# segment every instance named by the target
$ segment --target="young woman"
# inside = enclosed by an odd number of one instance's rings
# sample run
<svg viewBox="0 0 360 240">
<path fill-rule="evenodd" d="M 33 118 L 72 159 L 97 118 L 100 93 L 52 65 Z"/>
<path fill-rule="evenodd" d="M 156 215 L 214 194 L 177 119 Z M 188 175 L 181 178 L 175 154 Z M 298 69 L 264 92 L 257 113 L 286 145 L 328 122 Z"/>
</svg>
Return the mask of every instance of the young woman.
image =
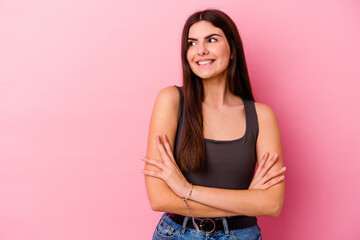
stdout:
<svg viewBox="0 0 360 240">
<path fill-rule="evenodd" d="M 172 86 L 161 90 L 157 97 L 151 118 L 148 142 L 147 157 L 141 157 L 146 162 L 144 171 L 146 186 L 151 208 L 155 211 L 165 212 L 155 229 L 153 239 L 262 239 L 256 216 L 278 216 L 282 208 L 285 188 L 283 163 L 278 125 L 275 115 L 271 108 L 264 104 L 254 102 L 240 37 L 235 24 L 226 14 L 218 10 L 206 10 L 192 14 L 183 28 L 182 44 L 183 87 Z"/>
</svg>

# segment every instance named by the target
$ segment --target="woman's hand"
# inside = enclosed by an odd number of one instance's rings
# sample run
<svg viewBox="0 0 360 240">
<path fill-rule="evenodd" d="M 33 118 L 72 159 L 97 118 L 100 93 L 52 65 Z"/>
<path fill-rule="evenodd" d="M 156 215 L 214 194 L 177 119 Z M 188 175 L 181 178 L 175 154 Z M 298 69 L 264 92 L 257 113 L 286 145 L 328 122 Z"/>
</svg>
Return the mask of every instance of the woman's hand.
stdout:
<svg viewBox="0 0 360 240">
<path fill-rule="evenodd" d="M 286 168 L 285 166 L 281 169 L 271 173 L 269 173 L 269 171 L 274 164 L 275 164 L 278 159 L 278 155 L 277 153 L 269 160 L 268 161 L 269 156 L 268 152 L 264 154 L 264 155 L 256 170 L 255 174 L 250 185 L 248 189 L 267 189 L 274 185 L 278 184 L 279 183 L 284 180 L 284 175 L 281 175 L 285 172 Z"/>
<path fill-rule="evenodd" d="M 161 143 L 160 138 L 156 135 L 156 140 L 158 149 L 162 157 L 163 162 L 144 157 L 140 158 L 145 162 L 153 165 L 157 167 L 161 170 L 160 172 L 156 171 L 151 171 L 145 169 L 141 171 L 146 175 L 156 177 L 161 179 L 165 181 L 168 186 L 180 197 L 187 197 L 189 193 L 191 188 L 191 184 L 187 181 L 178 167 L 176 163 L 168 140 L 166 135 L 164 134 L 162 138 L 163 143 Z"/>
</svg>

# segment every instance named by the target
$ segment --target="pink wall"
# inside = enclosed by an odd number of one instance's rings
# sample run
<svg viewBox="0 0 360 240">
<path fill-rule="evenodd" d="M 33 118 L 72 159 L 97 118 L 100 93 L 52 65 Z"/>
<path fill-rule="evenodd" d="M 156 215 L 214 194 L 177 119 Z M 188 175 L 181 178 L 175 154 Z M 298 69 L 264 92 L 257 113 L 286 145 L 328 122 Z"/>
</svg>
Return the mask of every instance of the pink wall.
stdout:
<svg viewBox="0 0 360 240">
<path fill-rule="evenodd" d="M 210 7 L 220 8 L 231 16 L 237 24 L 243 39 L 254 91 L 258 101 L 267 103 L 276 111 L 281 129 L 285 161 L 288 168 L 286 198 L 282 214 L 277 218 L 259 217 L 264 238 L 268 240 L 341 239 L 356 239 L 360 237 L 357 224 L 360 220 L 359 168 L 360 162 L 354 147 L 358 147 L 359 126 L 360 52 L 360 5 L 358 1 L 323 1 L 317 0 L 295 1 L 195 1 L 185 0 L 176 2 L 163 0 L 122 2 L 113 0 L 41 1 L 3 0 L 0 5 L 0 234 L 2 240 L 149 239 L 161 214 L 152 212 L 148 203 L 141 169 L 143 165 L 139 157 L 145 153 L 149 120 L 156 93 L 163 87 L 176 84 L 181 85 L 179 46 L 181 30 L 186 18 L 194 11 Z"/>
</svg>

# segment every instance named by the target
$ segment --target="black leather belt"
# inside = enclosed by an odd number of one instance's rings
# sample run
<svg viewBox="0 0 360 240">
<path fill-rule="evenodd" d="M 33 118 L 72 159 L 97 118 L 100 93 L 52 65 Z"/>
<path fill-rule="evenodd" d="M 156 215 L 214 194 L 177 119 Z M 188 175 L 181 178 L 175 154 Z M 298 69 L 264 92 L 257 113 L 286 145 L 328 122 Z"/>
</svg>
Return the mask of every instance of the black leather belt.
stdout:
<svg viewBox="0 0 360 240">
<path fill-rule="evenodd" d="M 194 218 L 196 223 L 199 227 L 204 233 L 211 233 L 215 231 L 224 231 L 224 228 L 222 218 Z M 253 226 L 257 224 L 257 218 L 255 217 L 243 216 L 235 216 L 233 217 L 226 217 L 228 228 L 229 231 L 235 229 L 245 228 Z M 170 218 L 175 222 L 180 225 L 183 225 L 183 223 L 185 216 L 180 215 L 171 213 L 169 213 Z M 187 223 L 186 228 L 194 228 L 191 217 L 189 218 Z"/>
</svg>

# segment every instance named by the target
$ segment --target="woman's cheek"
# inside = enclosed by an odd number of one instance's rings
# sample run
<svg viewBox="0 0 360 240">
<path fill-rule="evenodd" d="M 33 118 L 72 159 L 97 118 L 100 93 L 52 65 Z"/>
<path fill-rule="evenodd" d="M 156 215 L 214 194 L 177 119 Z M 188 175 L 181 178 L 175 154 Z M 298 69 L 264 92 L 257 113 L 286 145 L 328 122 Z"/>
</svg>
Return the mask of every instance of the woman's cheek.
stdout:
<svg viewBox="0 0 360 240">
<path fill-rule="evenodd" d="M 194 57 L 193 51 L 188 51 L 187 58 L 188 62 L 190 66 L 191 70 L 193 70 L 193 63 L 194 65 L 193 61 Z"/>
<path fill-rule="evenodd" d="M 187 54 L 187 59 L 189 63 L 190 63 L 194 56 L 194 52 L 193 48 L 189 48 L 191 49 L 188 49 Z"/>
</svg>

